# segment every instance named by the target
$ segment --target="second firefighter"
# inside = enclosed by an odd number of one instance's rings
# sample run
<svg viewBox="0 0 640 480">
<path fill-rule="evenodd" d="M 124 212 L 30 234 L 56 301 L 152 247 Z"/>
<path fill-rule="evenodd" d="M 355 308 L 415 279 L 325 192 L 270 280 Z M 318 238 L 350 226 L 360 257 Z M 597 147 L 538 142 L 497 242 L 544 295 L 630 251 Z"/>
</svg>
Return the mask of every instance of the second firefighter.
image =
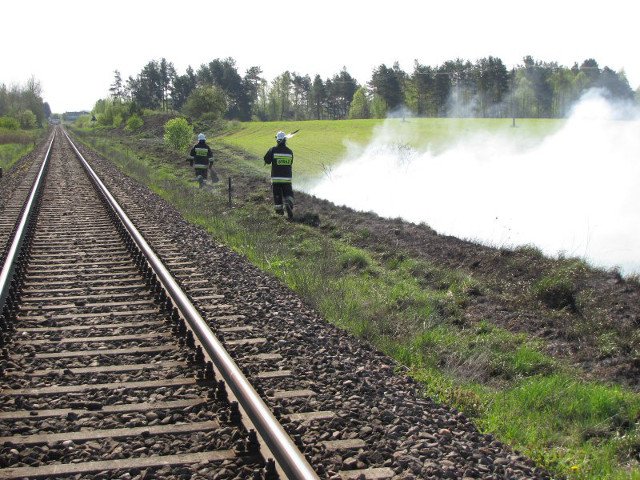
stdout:
<svg viewBox="0 0 640 480">
<path fill-rule="evenodd" d="M 201 132 L 198 136 L 198 143 L 194 145 L 190 152 L 190 161 L 195 170 L 196 178 L 201 187 L 205 184 L 208 176 L 208 171 L 211 170 L 211 181 L 214 182 L 218 181 L 216 174 L 212 169 L 213 163 L 213 154 L 211 149 L 206 142 L 206 136 Z"/>
<path fill-rule="evenodd" d="M 283 132 L 279 130 L 275 136 L 277 145 L 269 149 L 264 157 L 264 162 L 271 165 L 271 178 L 275 210 L 276 214 L 283 215 L 286 210 L 288 219 L 293 219 L 294 197 L 292 187 L 292 175 L 293 153 L 291 149 L 286 146 L 287 135 Z"/>
</svg>

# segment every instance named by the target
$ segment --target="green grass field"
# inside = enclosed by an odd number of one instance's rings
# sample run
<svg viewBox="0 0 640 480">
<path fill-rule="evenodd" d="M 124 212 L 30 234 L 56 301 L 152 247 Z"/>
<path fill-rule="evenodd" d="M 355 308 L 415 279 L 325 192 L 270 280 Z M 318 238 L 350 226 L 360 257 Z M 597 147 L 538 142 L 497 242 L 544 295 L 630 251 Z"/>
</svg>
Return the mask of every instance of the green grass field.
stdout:
<svg viewBox="0 0 640 480">
<path fill-rule="evenodd" d="M 516 128 L 512 128 L 512 119 L 455 119 L 411 118 L 404 121 L 400 119 L 382 120 L 375 119 L 331 121 L 269 122 L 254 122 L 238 123 L 215 138 L 215 141 L 241 149 L 261 159 L 267 149 L 275 144 L 274 135 L 279 130 L 290 132 L 300 129 L 299 133 L 287 142 L 295 154 L 294 173 L 299 178 L 311 178 L 321 175 L 329 168 L 335 165 L 345 158 L 350 147 L 364 148 L 376 135 L 388 142 L 424 151 L 429 150 L 437 153 L 463 137 L 478 134 L 501 135 L 526 145 L 535 142 L 554 132 L 563 125 L 563 120 L 541 119 L 516 120 Z"/>
</svg>

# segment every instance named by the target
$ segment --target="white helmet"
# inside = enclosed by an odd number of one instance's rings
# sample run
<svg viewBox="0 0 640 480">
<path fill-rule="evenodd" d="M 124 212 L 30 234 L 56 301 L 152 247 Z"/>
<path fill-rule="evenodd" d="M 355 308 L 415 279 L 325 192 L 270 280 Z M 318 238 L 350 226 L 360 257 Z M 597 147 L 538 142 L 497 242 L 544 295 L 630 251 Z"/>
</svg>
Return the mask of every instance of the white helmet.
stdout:
<svg viewBox="0 0 640 480">
<path fill-rule="evenodd" d="M 281 143 L 285 141 L 286 139 L 286 134 L 282 131 L 278 131 L 275 137 L 277 142 L 277 143 Z"/>
<path fill-rule="evenodd" d="M 205 141 L 206 139 L 206 135 L 205 137 L 204 133 L 199 133 L 197 139 L 198 137 L 198 141 Z"/>
</svg>

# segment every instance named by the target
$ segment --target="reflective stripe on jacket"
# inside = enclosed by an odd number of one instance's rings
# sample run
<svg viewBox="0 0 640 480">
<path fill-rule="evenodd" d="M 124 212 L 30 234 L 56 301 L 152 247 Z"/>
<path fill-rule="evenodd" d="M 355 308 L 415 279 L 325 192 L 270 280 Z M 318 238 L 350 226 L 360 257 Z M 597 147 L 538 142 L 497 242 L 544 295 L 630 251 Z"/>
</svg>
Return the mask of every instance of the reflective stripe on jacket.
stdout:
<svg viewBox="0 0 640 480">
<path fill-rule="evenodd" d="M 194 163 L 194 167 L 199 168 L 208 168 L 209 162 L 213 156 L 212 152 L 210 148 L 205 141 L 199 141 L 191 150 L 190 155 L 193 159 Z"/>
<path fill-rule="evenodd" d="M 284 143 L 273 147 L 268 150 L 264 157 L 265 164 L 271 164 L 271 175 L 272 183 L 291 183 L 292 175 L 293 153 Z"/>
</svg>

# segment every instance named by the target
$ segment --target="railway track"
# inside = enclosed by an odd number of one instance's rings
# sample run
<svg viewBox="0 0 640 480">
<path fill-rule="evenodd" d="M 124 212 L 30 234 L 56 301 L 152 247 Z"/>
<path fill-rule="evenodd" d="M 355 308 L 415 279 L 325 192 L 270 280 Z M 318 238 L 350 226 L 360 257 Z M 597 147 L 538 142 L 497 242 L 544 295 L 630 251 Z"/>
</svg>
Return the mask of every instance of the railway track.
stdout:
<svg viewBox="0 0 640 480">
<path fill-rule="evenodd" d="M 179 299 L 168 296 L 157 266 L 152 268 L 122 224 L 113 207 L 107 206 L 63 136 L 59 134 L 50 149 L 40 198 L 33 195 L 29 202 L 36 206 L 32 222 L 35 226 L 24 241 L 23 254 L 16 269 L 14 292 L 3 315 L 3 328 L 10 331 L 3 364 L 4 385 L 0 407 L 3 452 L 0 478 L 47 477 L 62 475 L 116 476 L 125 471 L 160 468 L 159 476 L 203 475 L 211 471 L 228 470 L 228 478 L 275 477 L 279 468 L 287 472 L 287 467 L 264 462 L 258 437 L 244 426 L 252 425 L 248 419 L 243 422 L 240 408 L 223 380 L 216 380 L 217 366 L 206 360 L 202 345 L 176 309 Z M 198 289 L 200 296 L 216 305 L 222 297 L 205 286 Z M 173 263 L 176 272 L 186 273 L 187 283 L 199 283 L 179 260 Z M 179 342 L 174 333 L 183 334 Z"/>
<path fill-rule="evenodd" d="M 547 478 L 546 474 L 525 458 L 478 431 L 463 415 L 421 396 L 418 386 L 405 376 L 395 374 L 398 365 L 322 321 L 290 293 L 188 224 L 149 193 L 123 176 L 94 153 L 79 147 L 175 280 L 216 335 L 289 437 L 304 455 L 311 471 L 292 471 L 261 427 L 252 420 L 251 403 L 244 407 L 236 389 L 225 381 L 224 366 L 211 359 L 203 342 L 166 286 L 155 265 L 142 259 L 141 250 L 114 221 L 112 211 L 98 209 L 102 203 L 66 141 L 59 135 L 52 150 L 51 165 L 23 276 L 21 294 L 12 314 L 5 313 L 4 354 L 0 384 L 0 478 L 46 477 L 101 478 L 317 478 L 343 479 L 474 478 Z"/>
</svg>

